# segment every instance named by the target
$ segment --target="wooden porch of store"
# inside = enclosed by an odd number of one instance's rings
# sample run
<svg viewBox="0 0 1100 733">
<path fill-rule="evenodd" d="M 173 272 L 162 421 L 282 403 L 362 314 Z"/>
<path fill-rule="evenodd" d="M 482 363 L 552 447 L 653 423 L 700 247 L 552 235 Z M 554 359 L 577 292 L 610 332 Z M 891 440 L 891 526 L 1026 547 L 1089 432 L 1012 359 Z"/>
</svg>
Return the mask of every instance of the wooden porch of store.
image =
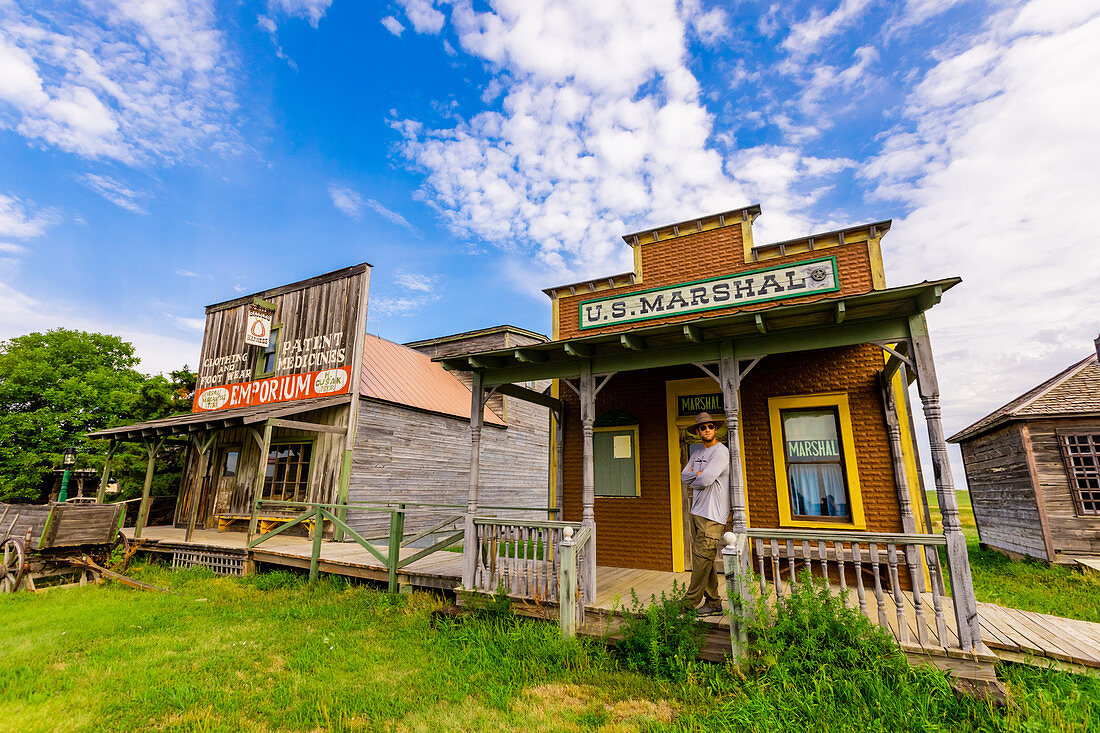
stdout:
<svg viewBox="0 0 1100 733">
<path fill-rule="evenodd" d="M 978 602 L 978 619 L 982 634 L 981 646 L 972 654 L 959 651 L 955 619 L 946 616 L 946 639 L 940 640 L 933 618 L 927 614 L 920 620 L 911 595 L 905 594 L 906 641 L 898 627 L 898 617 L 891 608 L 886 627 L 913 663 L 928 662 L 970 679 L 992 679 L 994 662 L 1000 660 L 1056 667 L 1079 673 L 1100 674 L 1100 624 L 1051 616 Z M 185 541 L 186 529 L 163 526 L 146 527 L 139 542 L 141 550 L 168 557 L 197 553 L 238 558 L 241 562 L 273 568 L 309 569 L 313 542 L 307 537 L 277 536 L 248 551 L 245 533 L 195 530 L 190 541 Z M 689 574 L 649 570 L 597 566 L 597 591 L 585 608 L 585 623 L 578 631 L 596 636 L 616 629 L 631 604 L 632 591 L 644 602 L 673 590 L 673 583 L 685 584 Z M 453 591 L 461 585 L 462 553 L 442 550 L 408 564 L 397 573 L 401 588 Z M 321 542 L 319 565 L 320 572 L 383 583 L 389 576 L 386 566 L 355 542 Z M 718 662 L 731 652 L 728 616 L 703 618 L 706 634 L 701 656 Z M 557 619 L 556 605 L 517 598 L 516 607 L 521 614 Z M 931 592 L 921 594 L 925 610 L 934 606 Z M 847 603 L 858 609 L 856 593 L 848 592 Z M 775 599 L 775 587 L 768 583 L 768 598 Z M 402 556 L 412 555 L 414 548 L 402 548 Z M 132 539 L 133 527 L 123 530 Z M 919 624 L 925 624 L 925 635 L 920 633 Z"/>
</svg>

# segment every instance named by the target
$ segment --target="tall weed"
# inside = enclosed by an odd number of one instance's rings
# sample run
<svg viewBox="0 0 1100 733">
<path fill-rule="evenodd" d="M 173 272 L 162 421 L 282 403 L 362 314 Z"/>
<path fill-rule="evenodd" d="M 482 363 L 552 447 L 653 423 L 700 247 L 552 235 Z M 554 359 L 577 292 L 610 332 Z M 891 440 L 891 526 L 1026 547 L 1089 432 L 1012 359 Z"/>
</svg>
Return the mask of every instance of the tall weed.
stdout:
<svg viewBox="0 0 1100 733">
<path fill-rule="evenodd" d="M 631 590 L 632 605 L 619 629 L 623 638 L 615 647 L 616 654 L 630 670 L 674 680 L 681 680 L 688 676 L 702 643 L 702 631 L 695 610 L 686 605 L 686 587 L 674 582 L 671 593 L 662 592 L 659 600 L 652 595 L 648 606 L 642 603 L 635 592 Z"/>
</svg>

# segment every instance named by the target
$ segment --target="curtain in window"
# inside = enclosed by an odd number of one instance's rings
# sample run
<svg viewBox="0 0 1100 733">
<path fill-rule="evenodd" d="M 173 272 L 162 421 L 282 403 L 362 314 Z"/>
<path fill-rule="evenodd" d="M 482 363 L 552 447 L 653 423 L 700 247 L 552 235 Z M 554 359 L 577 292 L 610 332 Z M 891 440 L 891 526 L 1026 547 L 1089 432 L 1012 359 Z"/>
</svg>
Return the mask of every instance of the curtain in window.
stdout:
<svg viewBox="0 0 1100 733">
<path fill-rule="evenodd" d="M 838 464 L 792 464 L 789 468 L 789 480 L 791 495 L 792 513 L 796 515 L 830 517 L 847 517 L 849 513 L 848 503 L 842 466 Z"/>
</svg>

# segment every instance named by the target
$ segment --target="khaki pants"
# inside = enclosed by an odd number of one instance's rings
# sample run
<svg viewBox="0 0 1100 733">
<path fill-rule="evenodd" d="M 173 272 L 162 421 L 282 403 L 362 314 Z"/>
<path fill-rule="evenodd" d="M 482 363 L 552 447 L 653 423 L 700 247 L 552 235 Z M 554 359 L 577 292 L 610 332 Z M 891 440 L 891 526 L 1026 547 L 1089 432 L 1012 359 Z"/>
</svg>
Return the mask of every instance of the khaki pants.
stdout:
<svg viewBox="0 0 1100 733">
<path fill-rule="evenodd" d="M 693 608 L 699 605 L 700 601 L 705 598 L 707 603 L 713 605 L 721 605 L 721 598 L 718 592 L 717 570 L 715 566 L 715 560 L 724 528 L 723 524 L 691 514 L 694 535 L 692 546 L 692 554 L 693 566 L 686 601 Z"/>
</svg>

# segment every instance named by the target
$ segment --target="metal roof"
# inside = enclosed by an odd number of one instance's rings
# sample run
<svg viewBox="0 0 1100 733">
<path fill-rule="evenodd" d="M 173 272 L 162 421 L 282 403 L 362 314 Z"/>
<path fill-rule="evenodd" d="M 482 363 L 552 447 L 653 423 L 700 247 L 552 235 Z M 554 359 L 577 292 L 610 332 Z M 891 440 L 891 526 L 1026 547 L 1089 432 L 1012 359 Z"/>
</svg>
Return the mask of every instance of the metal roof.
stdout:
<svg viewBox="0 0 1100 733">
<path fill-rule="evenodd" d="M 252 425 L 270 419 L 346 404 L 350 401 L 350 396 L 343 395 L 288 402 L 186 414 L 128 425 L 109 428 L 88 433 L 87 437 L 94 439 L 107 439 L 132 440 L 151 437 L 168 436 Z"/>
<path fill-rule="evenodd" d="M 361 397 L 418 409 L 434 413 L 469 419 L 471 406 L 471 392 L 465 385 L 426 355 L 396 343 L 367 334 L 364 338 Z M 504 426 L 505 422 L 489 408 L 485 408 L 483 418 L 486 423 Z"/>
<path fill-rule="evenodd" d="M 783 350 L 805 350 L 848 342 L 841 338 L 829 339 L 830 330 L 866 340 L 899 340 L 897 322 L 929 309 L 938 302 L 942 293 L 960 282 L 960 278 L 947 278 L 913 285 L 870 291 L 864 294 L 827 297 L 814 301 L 700 317 L 692 320 L 638 326 L 610 333 L 600 333 L 520 347 L 490 350 L 452 357 L 436 357 L 449 370 L 478 370 L 494 376 L 487 383 L 570 375 L 586 359 L 602 360 L 612 369 L 649 368 L 654 360 L 645 358 L 658 352 L 668 354 L 672 364 L 685 347 L 699 347 L 695 356 L 680 354 L 689 361 L 706 359 L 724 341 L 731 341 L 738 346 L 737 358 L 749 358 L 755 354 L 775 353 L 773 348 L 777 336 L 805 336 L 801 339 L 790 339 Z M 880 330 L 867 325 L 876 323 L 885 324 Z"/>
</svg>

